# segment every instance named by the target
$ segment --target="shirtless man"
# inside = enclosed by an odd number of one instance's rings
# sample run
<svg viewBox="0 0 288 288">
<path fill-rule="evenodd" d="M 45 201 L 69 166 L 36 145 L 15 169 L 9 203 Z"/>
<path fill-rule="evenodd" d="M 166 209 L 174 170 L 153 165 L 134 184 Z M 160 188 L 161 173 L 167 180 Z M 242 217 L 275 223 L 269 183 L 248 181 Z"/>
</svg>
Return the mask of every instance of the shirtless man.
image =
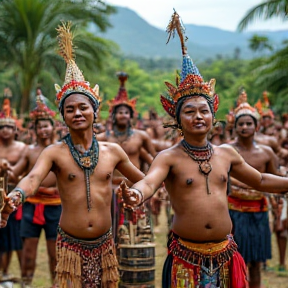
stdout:
<svg viewBox="0 0 288 288">
<path fill-rule="evenodd" d="M 17 254 L 20 266 L 21 268 L 21 263 L 22 241 L 20 235 L 20 224 L 21 214 L 19 210 L 19 213 L 13 212 L 10 218 L 6 228 L 0 230 L 0 264 L 3 274 L 3 279 L 8 279 L 8 270 L 12 255 L 12 251 L 17 251 Z M 15 119 L 12 118 L 8 115 L 2 114 L 3 118 L 0 119 L 0 158 L 8 161 L 10 165 L 14 165 L 18 162 L 26 148 L 25 144 L 19 141 L 15 141 L 16 125 Z M 14 188 L 17 182 L 15 184 L 15 180 L 8 179 L 9 185 L 8 184 L 9 193 Z"/>
<path fill-rule="evenodd" d="M 35 270 L 37 249 L 39 239 L 42 229 L 44 229 L 46 238 L 50 272 L 52 281 L 54 283 L 56 262 L 56 248 L 57 228 L 61 213 L 61 202 L 59 193 L 56 187 L 56 178 L 54 172 L 49 172 L 48 176 L 45 178 L 37 192 L 33 197 L 29 197 L 23 205 L 23 215 L 21 223 L 21 236 L 23 240 L 22 269 L 21 270 L 23 285 L 30 285 L 32 281 Z M 44 148 L 56 142 L 55 135 L 55 124 L 53 119 L 56 113 L 48 108 L 42 101 L 42 99 L 38 96 L 36 101 L 37 105 L 35 109 L 30 113 L 30 117 L 33 122 L 37 139 L 35 144 L 29 146 L 23 154 L 21 158 L 13 169 L 14 174 L 19 175 L 28 174 L 32 169 Z"/>
<path fill-rule="evenodd" d="M 109 102 L 110 109 L 110 113 L 112 113 L 112 130 L 108 130 L 105 132 L 97 135 L 97 139 L 100 141 L 106 141 L 119 144 L 127 154 L 131 162 L 138 168 L 140 168 L 141 162 L 140 156 L 142 147 L 153 157 L 155 157 L 156 153 L 152 143 L 149 136 L 147 132 L 141 130 L 135 129 L 131 127 L 131 120 L 136 112 L 135 110 L 136 98 L 128 100 L 128 95 L 125 87 L 125 83 L 128 79 L 128 75 L 124 72 L 118 72 L 117 75 L 120 82 L 120 87 L 118 93 L 114 99 Z M 145 159 L 149 159 L 148 157 Z"/>
<path fill-rule="evenodd" d="M 56 245 L 57 256 L 56 277 L 59 287 L 63 288 L 72 286 L 76 288 L 85 287 L 97 288 L 102 287 L 116 287 L 119 279 L 117 263 L 111 231 L 111 214 L 112 176 L 114 169 L 117 169 L 133 183 L 143 178 L 143 174 L 133 165 L 121 147 L 117 144 L 98 142 L 93 134 L 93 125 L 99 105 L 98 85 L 93 89 L 89 86 L 75 62 L 71 54 L 72 48 L 72 35 L 69 22 L 57 28 L 60 52 L 67 64 L 67 71 L 63 87 L 55 86 L 58 92 L 56 96 L 60 111 L 70 132 L 61 142 L 49 146 L 42 151 L 34 167 L 28 175 L 22 179 L 10 197 L 2 213 L 2 217 L 6 217 L 13 207 L 19 205 L 21 195 L 32 196 L 51 170 L 55 173 L 62 205 L 62 214 L 60 220 Z"/>
<path fill-rule="evenodd" d="M 266 262 L 266 260 L 271 258 L 271 236 L 268 215 L 268 202 L 265 196 L 261 193 L 251 189 L 242 183 L 232 178 L 231 185 L 230 194 L 228 198 L 230 214 L 233 224 L 233 229 L 236 243 L 238 244 L 239 250 L 249 268 L 249 288 L 261 288 L 261 263 Z M 254 140 L 254 135 L 258 126 L 258 115 L 255 109 L 251 107 L 248 103 L 244 103 L 235 109 L 235 130 L 237 137 L 235 141 L 231 144 L 243 158 L 247 163 L 262 173 L 280 174 L 277 172 L 278 160 L 272 149 L 268 146 L 256 144 Z"/>
<path fill-rule="evenodd" d="M 184 135 L 184 140 L 171 148 L 160 152 L 154 160 L 147 175 L 130 189 L 126 188 L 124 184 L 121 185 L 123 198 L 127 206 L 134 206 L 138 205 L 154 193 L 164 180 L 175 213 L 172 226 L 172 231 L 169 236 L 168 246 L 169 254 L 164 265 L 164 271 L 162 279 L 163 287 L 176 287 L 180 284 L 184 287 L 225 287 L 242 288 L 247 287 L 245 263 L 237 250 L 237 246 L 230 234 L 232 226 L 228 208 L 226 190 L 227 192 L 228 173 L 242 182 L 261 191 L 285 192 L 288 188 L 288 179 L 268 174 L 261 173 L 250 166 L 230 145 L 213 146 L 207 141 L 207 136 L 212 126 L 214 114 L 217 110 L 217 98 L 214 91 L 215 80 L 205 84 L 198 70 L 187 53 L 178 14 L 175 12 L 167 30 L 172 32 L 174 26 L 180 35 L 183 57 L 183 63 L 180 84 L 176 87 L 168 84 L 168 92 L 173 100 L 162 97 L 161 101 L 166 111 L 175 118 Z"/>
</svg>

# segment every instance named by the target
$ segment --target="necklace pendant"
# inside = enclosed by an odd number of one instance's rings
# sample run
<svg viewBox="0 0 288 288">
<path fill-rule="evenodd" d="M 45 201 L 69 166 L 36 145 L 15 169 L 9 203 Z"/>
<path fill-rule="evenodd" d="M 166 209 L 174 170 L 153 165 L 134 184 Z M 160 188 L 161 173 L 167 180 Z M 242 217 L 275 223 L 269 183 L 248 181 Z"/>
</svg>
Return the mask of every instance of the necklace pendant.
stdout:
<svg viewBox="0 0 288 288">
<path fill-rule="evenodd" d="M 207 176 L 209 175 L 209 174 L 212 170 L 212 165 L 208 162 L 203 162 L 199 164 L 199 169 L 201 173 Z"/>
<path fill-rule="evenodd" d="M 82 165 L 86 168 L 90 168 L 91 164 L 91 157 L 89 156 L 85 156 L 87 157 L 81 157 L 80 160 Z"/>
<path fill-rule="evenodd" d="M 209 187 L 209 182 L 208 175 L 204 175 L 206 179 L 205 178 L 206 182 L 206 186 L 207 194 L 210 195 L 211 195 L 211 193 Z"/>
</svg>

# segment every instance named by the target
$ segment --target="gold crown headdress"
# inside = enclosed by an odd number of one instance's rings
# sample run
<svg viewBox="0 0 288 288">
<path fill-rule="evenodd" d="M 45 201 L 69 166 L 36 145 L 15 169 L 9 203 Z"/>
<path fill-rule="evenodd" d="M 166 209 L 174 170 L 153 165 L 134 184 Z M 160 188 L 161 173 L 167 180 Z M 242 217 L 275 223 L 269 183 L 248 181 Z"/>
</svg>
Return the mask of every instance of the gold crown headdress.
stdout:
<svg viewBox="0 0 288 288">
<path fill-rule="evenodd" d="M 136 105 L 137 99 L 136 97 L 131 99 L 128 98 L 128 94 L 126 89 L 125 87 L 125 83 L 128 79 L 128 74 L 124 72 L 121 71 L 116 74 L 118 78 L 120 83 L 120 87 L 119 88 L 118 93 L 114 99 L 108 101 L 109 111 L 110 113 L 113 112 L 116 107 L 121 105 L 125 105 L 129 107 L 131 110 L 133 115 L 134 114 L 136 113 Z"/>
<path fill-rule="evenodd" d="M 210 107 L 212 114 L 214 115 L 218 109 L 219 101 L 218 95 L 215 92 L 215 88 L 216 80 L 212 79 L 208 82 L 204 82 L 204 81 L 198 69 L 190 57 L 187 52 L 187 47 L 185 46 L 185 42 L 188 38 L 184 38 L 184 27 L 181 25 L 180 18 L 175 10 L 167 27 L 167 31 L 169 35 L 167 43 L 169 42 L 170 38 L 175 36 L 175 30 L 179 36 L 181 44 L 183 60 L 182 63 L 182 68 L 180 82 L 176 87 L 166 81 L 165 83 L 168 89 L 168 97 L 161 96 L 161 102 L 163 107 L 169 115 L 175 118 L 176 116 L 176 109 L 178 101 L 187 97 L 200 96 L 204 97 L 207 101 Z M 176 83 L 179 81 L 176 79 Z"/>
<path fill-rule="evenodd" d="M 84 77 L 82 73 L 75 62 L 75 57 L 73 43 L 73 35 L 71 31 L 71 22 L 66 23 L 68 24 L 63 23 L 56 29 L 58 33 L 57 37 L 59 45 L 59 53 L 64 59 L 67 65 L 65 80 L 62 88 L 57 84 L 55 84 L 56 93 L 56 102 L 61 112 L 65 99 L 69 96 L 76 93 L 86 95 L 92 102 L 96 111 L 100 104 L 99 90 L 99 86 L 96 84 L 93 90 L 90 86 L 89 82 L 85 81 Z"/>
<path fill-rule="evenodd" d="M 46 119 L 54 119 L 56 115 L 56 112 L 52 110 L 44 103 L 42 97 L 43 97 L 42 93 L 41 95 L 37 94 L 36 97 L 36 106 L 30 113 L 30 118 L 34 121 L 41 119 L 45 120 Z"/>
</svg>

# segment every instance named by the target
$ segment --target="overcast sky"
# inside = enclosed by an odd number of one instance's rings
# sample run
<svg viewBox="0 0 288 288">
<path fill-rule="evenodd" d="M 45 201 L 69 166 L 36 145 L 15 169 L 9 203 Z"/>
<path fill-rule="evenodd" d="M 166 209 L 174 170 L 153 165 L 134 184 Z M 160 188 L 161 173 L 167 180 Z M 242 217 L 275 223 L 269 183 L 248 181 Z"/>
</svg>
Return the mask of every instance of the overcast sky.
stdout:
<svg viewBox="0 0 288 288">
<path fill-rule="evenodd" d="M 235 31 L 238 24 L 244 15 L 253 7 L 264 1 L 258 0 L 107 0 L 108 3 L 119 6 L 127 7 L 133 10 L 150 24 L 159 28 L 165 29 L 173 12 L 174 7 L 181 17 L 184 24 L 191 24 L 212 26 L 226 30 Z M 258 21 L 251 25 L 248 30 L 288 30 L 288 21 L 281 21 L 277 19 L 267 21 Z"/>
</svg>

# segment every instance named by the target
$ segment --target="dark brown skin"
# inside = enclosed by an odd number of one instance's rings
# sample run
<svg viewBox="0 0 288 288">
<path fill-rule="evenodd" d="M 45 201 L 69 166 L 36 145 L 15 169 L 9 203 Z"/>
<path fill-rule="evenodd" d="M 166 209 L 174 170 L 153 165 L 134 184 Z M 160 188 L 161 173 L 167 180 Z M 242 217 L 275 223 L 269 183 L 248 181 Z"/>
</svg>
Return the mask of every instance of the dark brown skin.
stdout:
<svg viewBox="0 0 288 288">
<path fill-rule="evenodd" d="M 255 123 L 252 117 L 247 115 L 248 116 L 242 116 L 237 120 L 235 130 L 237 137 L 235 142 L 231 144 L 239 153 L 247 163 L 262 173 L 269 173 L 277 175 L 278 173 L 277 168 L 278 160 L 275 154 L 272 149 L 268 146 L 264 145 L 256 144 L 254 140 L 254 136 L 256 129 Z M 249 288 L 261 288 L 261 263 L 253 262 L 249 266 Z M 234 185 L 245 188 L 249 188 L 244 184 L 234 179 L 231 179 L 231 184 Z M 259 194 L 245 189 L 245 196 L 251 196 Z"/>
<path fill-rule="evenodd" d="M 125 189 L 121 186 L 124 199 L 127 205 L 136 206 L 139 202 L 139 192 L 133 189 L 134 187 L 142 191 L 145 199 L 152 195 L 164 180 L 175 214 L 172 226 L 173 231 L 183 238 L 201 242 L 220 241 L 224 239 L 231 231 L 231 222 L 228 210 L 227 197 L 226 193 L 227 189 L 228 172 L 230 171 L 230 175 L 250 186 L 260 191 L 283 192 L 288 190 L 288 179 L 283 178 L 268 174 L 262 174 L 247 164 L 241 156 L 229 145 L 213 146 L 214 153 L 210 161 L 213 169 L 209 175 L 209 184 L 211 195 L 207 194 L 205 177 L 199 171 L 198 163 L 191 159 L 182 148 L 181 144 L 177 144 L 171 148 L 160 152 L 154 160 L 145 178 L 137 183 L 130 189 Z M 185 101 L 180 112 L 180 117 L 182 128 L 186 141 L 192 145 L 202 147 L 207 144 L 207 135 L 211 128 L 212 124 L 212 115 L 207 102 L 203 97 L 193 97 Z"/>
<path fill-rule="evenodd" d="M 49 120 L 39 120 L 35 126 L 36 128 L 36 135 L 37 139 L 36 144 L 30 145 L 22 155 L 21 159 L 20 159 L 15 167 L 13 167 L 13 170 L 16 175 L 22 175 L 24 171 L 26 175 L 30 171 L 31 171 L 37 160 L 44 148 L 56 142 L 54 139 L 54 128 Z M 23 279 L 25 279 L 26 284 L 30 284 L 32 281 L 34 273 L 36 267 L 37 245 L 38 247 L 39 238 L 35 237 L 34 238 L 30 237 L 31 238 L 23 238 L 23 247 L 22 260 L 21 275 Z M 49 260 L 49 265 L 51 277 L 52 281 L 55 277 L 54 273 L 56 265 L 56 245 L 55 247 L 56 240 L 49 239 L 47 242 L 47 249 Z M 55 192 L 56 182 L 56 177 L 53 172 L 49 172 L 46 178 L 42 181 L 41 186 L 43 187 L 50 188 L 51 193 L 49 194 L 49 189 L 45 189 L 45 196 L 50 195 L 53 196 Z M 38 191 L 35 193 L 39 193 Z"/>
<path fill-rule="evenodd" d="M 88 211 L 86 197 L 86 186 L 83 172 L 74 160 L 66 143 L 58 143 L 50 146 L 43 150 L 31 172 L 18 184 L 26 193 L 26 195 L 32 195 L 37 189 L 50 170 L 55 173 L 62 204 L 62 215 L 60 221 L 60 225 L 63 230 L 77 238 L 95 238 L 100 236 L 107 232 L 111 226 L 111 213 L 112 183 L 112 176 L 114 169 L 117 169 L 133 183 L 142 179 L 144 175 L 130 162 L 128 157 L 120 146 L 116 144 L 99 142 L 99 160 L 94 172 L 90 178 L 90 185 L 92 206 L 90 211 Z M 93 134 L 92 127 L 94 119 L 93 109 L 89 100 L 86 96 L 79 94 L 73 94 L 66 99 L 64 105 L 64 116 L 65 122 L 69 128 L 74 145 L 87 151 L 91 147 Z"/>
<path fill-rule="evenodd" d="M 113 143 L 117 143 L 121 146 L 128 156 L 131 162 L 139 169 L 140 165 L 141 148 L 143 147 L 152 157 L 156 157 L 156 153 L 153 145 L 151 141 L 148 133 L 144 131 L 136 129 L 132 129 L 134 133 L 132 136 L 128 138 L 124 135 L 124 136 L 115 137 L 112 129 L 108 138 L 105 132 L 97 135 L 97 139 L 100 141 L 107 141 Z M 126 105 L 121 105 L 117 110 L 115 117 L 116 122 L 115 124 L 119 131 L 125 131 L 128 127 L 131 118 L 129 109 Z"/>
</svg>

